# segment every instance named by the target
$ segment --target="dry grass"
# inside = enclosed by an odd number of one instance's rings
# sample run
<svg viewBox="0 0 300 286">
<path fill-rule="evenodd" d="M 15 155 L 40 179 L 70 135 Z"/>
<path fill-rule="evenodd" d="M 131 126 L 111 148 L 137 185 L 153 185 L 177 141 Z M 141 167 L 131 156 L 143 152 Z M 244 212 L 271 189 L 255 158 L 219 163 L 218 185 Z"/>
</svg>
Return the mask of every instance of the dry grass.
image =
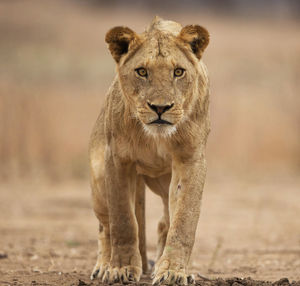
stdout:
<svg viewBox="0 0 300 286">
<path fill-rule="evenodd" d="M 140 32 L 149 22 L 153 16 L 145 11 L 132 12 L 124 11 L 109 11 L 104 7 L 94 10 L 65 1 L 3 1 L 0 5 L 1 17 L 0 66 L 0 175 L 5 178 L 33 175 L 46 175 L 55 180 L 70 176 L 79 178 L 87 176 L 87 147 L 89 134 L 114 73 L 114 63 L 105 47 L 104 38 L 105 32 L 114 25 L 127 25 Z M 299 24 L 288 20 L 282 21 L 257 19 L 253 21 L 248 19 L 209 17 L 195 11 L 189 14 L 164 13 L 160 16 L 180 21 L 184 24 L 199 23 L 207 27 L 211 34 L 211 42 L 204 59 L 210 69 L 212 90 L 211 101 L 212 131 L 208 146 L 209 169 L 212 174 L 235 173 L 256 174 L 262 172 L 266 174 L 276 172 L 298 172 L 300 167 L 300 100 L 299 96 L 300 60 L 300 34 Z"/>
</svg>

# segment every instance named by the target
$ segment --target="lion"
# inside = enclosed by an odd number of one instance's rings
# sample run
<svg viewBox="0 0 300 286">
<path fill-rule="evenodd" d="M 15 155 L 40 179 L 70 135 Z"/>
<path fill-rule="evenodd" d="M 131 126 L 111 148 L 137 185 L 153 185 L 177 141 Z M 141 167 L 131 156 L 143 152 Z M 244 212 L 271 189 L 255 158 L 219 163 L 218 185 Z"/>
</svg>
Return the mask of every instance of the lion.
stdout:
<svg viewBox="0 0 300 286">
<path fill-rule="evenodd" d="M 152 276 L 153 284 L 185 285 L 194 283 L 194 276 L 188 273 L 188 266 L 195 238 L 195 233 L 200 213 L 200 206 L 206 173 L 205 146 L 210 129 L 209 112 L 209 81 L 207 71 L 202 59 L 203 53 L 209 42 L 209 35 L 206 29 L 198 25 L 190 25 L 183 27 L 178 23 L 161 19 L 156 17 L 144 33 L 138 34 L 127 27 L 115 27 L 108 31 L 105 39 L 117 66 L 117 74 L 107 94 L 105 104 L 100 113 L 92 132 L 89 148 L 93 208 L 99 223 L 99 249 L 97 261 L 91 275 L 91 279 L 99 278 L 105 284 L 139 282 L 142 273 L 148 272 L 145 231 L 145 186 L 161 197 L 164 208 L 163 215 L 158 225 L 158 237 L 157 254 Z"/>
</svg>

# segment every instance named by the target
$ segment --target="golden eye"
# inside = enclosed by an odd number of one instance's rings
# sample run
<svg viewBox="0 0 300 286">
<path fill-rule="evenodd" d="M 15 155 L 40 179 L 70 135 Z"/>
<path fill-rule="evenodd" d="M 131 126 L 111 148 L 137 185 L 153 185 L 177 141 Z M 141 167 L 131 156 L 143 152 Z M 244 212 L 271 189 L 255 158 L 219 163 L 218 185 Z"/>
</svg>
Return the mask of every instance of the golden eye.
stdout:
<svg viewBox="0 0 300 286">
<path fill-rule="evenodd" d="M 174 76 L 177 77 L 181 77 L 184 73 L 186 71 L 182 68 L 176 68 L 174 71 Z"/>
<path fill-rule="evenodd" d="M 142 77 L 147 77 L 148 73 L 147 75 L 147 70 L 146 69 L 141 67 L 142 68 L 138 68 L 135 70 L 138 75 Z"/>
</svg>

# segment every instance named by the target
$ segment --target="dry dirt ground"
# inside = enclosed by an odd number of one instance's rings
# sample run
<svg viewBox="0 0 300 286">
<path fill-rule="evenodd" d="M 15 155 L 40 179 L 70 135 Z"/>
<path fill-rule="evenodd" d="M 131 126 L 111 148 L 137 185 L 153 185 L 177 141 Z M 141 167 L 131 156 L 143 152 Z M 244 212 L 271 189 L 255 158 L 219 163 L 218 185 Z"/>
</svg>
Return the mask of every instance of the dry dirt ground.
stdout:
<svg viewBox="0 0 300 286">
<path fill-rule="evenodd" d="M 291 282 L 300 280 L 300 227 L 299 180 L 290 180 L 274 179 L 268 182 L 262 182 L 235 180 L 225 180 L 209 178 L 206 184 L 202 207 L 202 212 L 198 228 L 191 271 L 213 280 L 198 279 L 197 283 L 202 286 L 217 285 L 263 285 L 251 280 L 224 280 L 232 277 L 250 277 L 256 280 L 265 280 L 273 282 L 285 277 Z M 97 242 L 97 223 L 91 208 L 89 187 L 87 182 L 71 182 L 54 184 L 37 182 L 2 183 L 0 187 L 0 285 L 97 285 L 98 281 L 91 283 L 89 276 L 96 258 Z M 148 255 L 150 259 L 155 257 L 156 226 L 161 213 L 161 203 L 158 197 L 147 191 L 147 233 Z M 281 280 L 278 285 L 288 286 L 287 280 Z M 146 284 L 151 283 L 147 276 L 141 281 Z"/>
</svg>

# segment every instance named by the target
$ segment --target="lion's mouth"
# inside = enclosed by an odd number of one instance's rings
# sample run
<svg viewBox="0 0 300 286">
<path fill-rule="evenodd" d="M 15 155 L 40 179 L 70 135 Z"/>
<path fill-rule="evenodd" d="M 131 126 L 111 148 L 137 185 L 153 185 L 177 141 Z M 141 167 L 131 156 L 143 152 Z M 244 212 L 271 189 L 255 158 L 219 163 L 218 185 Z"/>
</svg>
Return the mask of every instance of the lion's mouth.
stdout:
<svg viewBox="0 0 300 286">
<path fill-rule="evenodd" d="M 164 124 L 171 125 L 173 124 L 165 120 L 159 118 L 149 123 L 150 124 L 161 124 L 159 125 Z"/>
</svg>

